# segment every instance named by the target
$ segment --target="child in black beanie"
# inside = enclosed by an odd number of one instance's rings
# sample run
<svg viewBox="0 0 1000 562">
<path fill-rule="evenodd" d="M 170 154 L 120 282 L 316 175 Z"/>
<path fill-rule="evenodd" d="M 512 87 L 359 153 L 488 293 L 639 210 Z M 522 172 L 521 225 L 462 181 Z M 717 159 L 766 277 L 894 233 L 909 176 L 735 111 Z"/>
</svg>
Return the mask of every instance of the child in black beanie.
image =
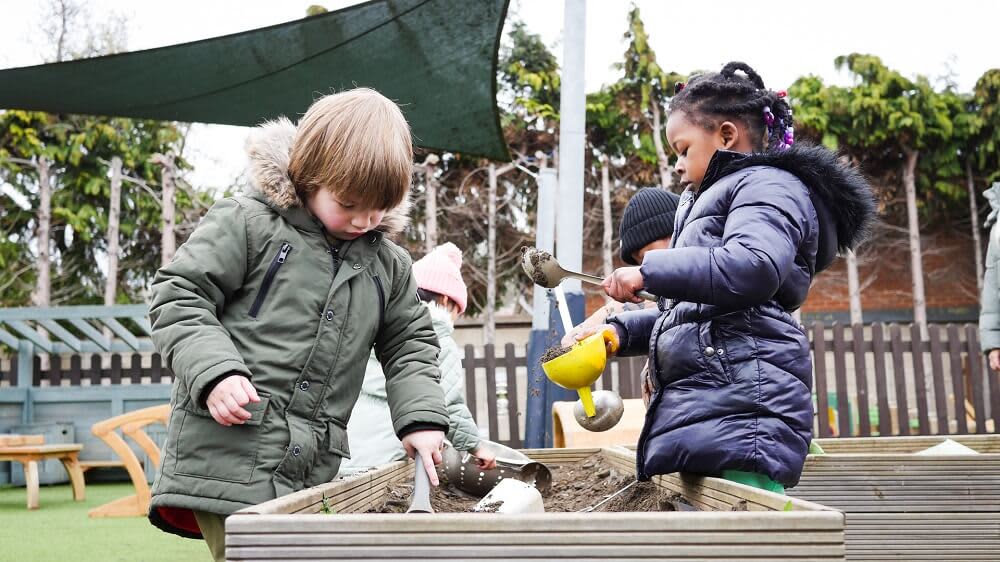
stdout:
<svg viewBox="0 0 1000 562">
<path fill-rule="evenodd" d="M 641 188 L 629 201 L 624 211 L 620 227 L 620 256 L 623 262 L 630 265 L 637 265 L 641 263 L 647 251 L 668 248 L 674 229 L 674 219 L 679 200 L 679 196 L 663 188 Z M 564 336 L 561 346 L 568 347 L 576 343 L 578 334 L 584 329 L 605 324 L 608 317 L 624 310 L 634 310 L 648 306 L 655 306 L 655 303 L 631 304 L 612 301 L 596 311 L 582 323 L 574 328 Z M 643 369 L 642 394 L 647 403 L 651 388 L 648 382 L 647 370 Z"/>
<path fill-rule="evenodd" d="M 638 265 L 642 260 L 646 251 L 653 249 L 662 249 L 668 247 L 674 228 L 674 219 L 680 196 L 660 188 L 642 188 L 634 195 L 625 208 L 620 226 L 621 249 L 620 254 L 622 261 L 630 265 Z"/>
</svg>

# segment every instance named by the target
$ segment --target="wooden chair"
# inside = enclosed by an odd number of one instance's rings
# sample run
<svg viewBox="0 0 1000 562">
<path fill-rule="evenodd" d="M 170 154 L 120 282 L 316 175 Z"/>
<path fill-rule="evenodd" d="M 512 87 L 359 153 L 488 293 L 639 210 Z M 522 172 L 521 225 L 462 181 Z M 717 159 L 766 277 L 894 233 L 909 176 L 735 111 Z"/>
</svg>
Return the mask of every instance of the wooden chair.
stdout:
<svg viewBox="0 0 1000 562">
<path fill-rule="evenodd" d="M 604 432 L 598 433 L 586 430 L 577 423 L 573 411 L 576 402 L 564 401 L 557 401 L 553 403 L 553 448 L 577 448 L 600 447 L 619 445 L 635 445 L 643 427 L 646 409 L 642 399 L 624 399 L 625 411 L 621 420 L 612 428 Z"/>
<path fill-rule="evenodd" d="M 123 437 L 128 436 L 143 450 L 151 463 L 158 467 L 160 463 L 160 449 L 145 432 L 144 428 L 153 423 L 167 424 L 170 411 L 169 404 L 129 412 L 94 424 L 91 429 L 92 433 L 106 443 L 122 461 L 136 490 L 135 494 L 114 500 L 89 511 L 89 517 L 115 517 L 146 516 L 150 502 L 150 489 L 141 463 Z"/>
</svg>

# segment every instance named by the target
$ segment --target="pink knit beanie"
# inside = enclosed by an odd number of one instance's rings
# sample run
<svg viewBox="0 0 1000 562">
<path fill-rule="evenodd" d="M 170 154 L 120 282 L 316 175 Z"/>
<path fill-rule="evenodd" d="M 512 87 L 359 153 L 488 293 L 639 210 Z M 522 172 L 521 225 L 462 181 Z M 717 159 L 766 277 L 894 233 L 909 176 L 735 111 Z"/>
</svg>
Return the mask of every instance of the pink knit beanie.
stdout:
<svg viewBox="0 0 1000 562">
<path fill-rule="evenodd" d="M 418 288 L 444 295 L 456 303 L 462 313 L 466 310 L 468 296 L 467 287 L 461 276 L 462 254 L 458 247 L 450 242 L 438 246 L 422 258 L 413 263 L 412 269 Z"/>
</svg>

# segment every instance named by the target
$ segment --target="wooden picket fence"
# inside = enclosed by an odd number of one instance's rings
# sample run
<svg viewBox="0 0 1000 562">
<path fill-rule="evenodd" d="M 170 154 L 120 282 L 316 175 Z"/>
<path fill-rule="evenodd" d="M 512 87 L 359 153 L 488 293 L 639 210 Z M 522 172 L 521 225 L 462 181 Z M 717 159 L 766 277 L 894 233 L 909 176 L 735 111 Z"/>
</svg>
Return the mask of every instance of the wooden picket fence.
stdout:
<svg viewBox="0 0 1000 562">
<path fill-rule="evenodd" d="M 978 327 L 973 324 L 930 325 L 924 335 L 917 325 L 832 325 L 829 329 L 817 322 L 811 328 L 814 363 L 814 389 L 818 404 L 831 404 L 830 396 L 847 396 L 849 400 L 836 400 L 835 408 L 817 408 L 818 433 L 820 437 L 844 436 L 957 434 L 997 432 L 997 417 L 1000 412 L 1000 379 L 988 369 L 980 346 Z"/>
<path fill-rule="evenodd" d="M 118 384 L 127 381 L 133 384 L 140 384 L 144 382 L 159 383 L 169 379 L 172 375 L 162 363 L 161 356 L 156 353 L 148 354 L 150 366 L 143 366 L 144 358 L 143 354 L 135 353 L 128 355 L 112 354 L 106 359 L 100 354 L 90 354 L 90 361 L 86 368 L 82 367 L 84 355 L 80 354 L 50 356 L 48 368 L 43 369 L 41 356 L 33 356 L 32 381 L 31 386 L 42 386 L 44 380 L 50 386 L 81 386 L 85 380 L 91 385 L 99 385 L 103 382 Z M 0 382 L 7 381 L 13 386 L 18 386 L 18 377 L 16 366 L 18 359 L 17 354 L 13 354 L 10 361 L 10 367 L 6 370 L 0 365 Z"/>
<path fill-rule="evenodd" d="M 814 393 L 818 407 L 816 413 L 817 437 L 996 433 L 1000 411 L 1000 379 L 987 368 L 980 347 L 977 327 L 972 324 L 931 325 L 924 335 L 915 325 L 847 325 L 814 323 L 809 329 L 814 355 Z M 467 403 L 489 438 L 516 447 L 523 445 L 528 370 L 526 346 L 508 344 L 501 348 L 466 346 L 464 363 Z M 144 365 L 142 354 L 91 354 L 85 368 L 82 354 L 50 356 L 50 366 L 44 370 L 38 357 L 34 358 L 32 386 L 61 386 L 137 384 L 166 381 L 171 374 L 154 353 Z M 639 398 L 640 374 L 646 358 L 614 358 L 597 386 L 617 391 L 625 398 Z M 16 387 L 16 357 L 5 368 L 0 365 L 0 386 Z"/>
</svg>

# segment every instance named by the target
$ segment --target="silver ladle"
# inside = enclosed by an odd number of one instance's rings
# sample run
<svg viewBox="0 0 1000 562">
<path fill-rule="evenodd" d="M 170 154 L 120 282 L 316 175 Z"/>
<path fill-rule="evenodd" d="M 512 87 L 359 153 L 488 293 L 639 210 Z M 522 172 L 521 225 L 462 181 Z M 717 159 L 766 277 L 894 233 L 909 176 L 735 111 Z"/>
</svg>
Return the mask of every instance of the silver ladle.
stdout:
<svg viewBox="0 0 1000 562">
<path fill-rule="evenodd" d="M 546 288 L 556 288 L 563 279 L 572 278 L 592 284 L 601 285 L 605 279 L 596 276 L 565 270 L 550 253 L 533 247 L 523 247 L 521 265 L 526 274 L 537 284 Z M 656 302 L 658 298 L 643 289 L 635 294 L 648 301 Z"/>
</svg>

